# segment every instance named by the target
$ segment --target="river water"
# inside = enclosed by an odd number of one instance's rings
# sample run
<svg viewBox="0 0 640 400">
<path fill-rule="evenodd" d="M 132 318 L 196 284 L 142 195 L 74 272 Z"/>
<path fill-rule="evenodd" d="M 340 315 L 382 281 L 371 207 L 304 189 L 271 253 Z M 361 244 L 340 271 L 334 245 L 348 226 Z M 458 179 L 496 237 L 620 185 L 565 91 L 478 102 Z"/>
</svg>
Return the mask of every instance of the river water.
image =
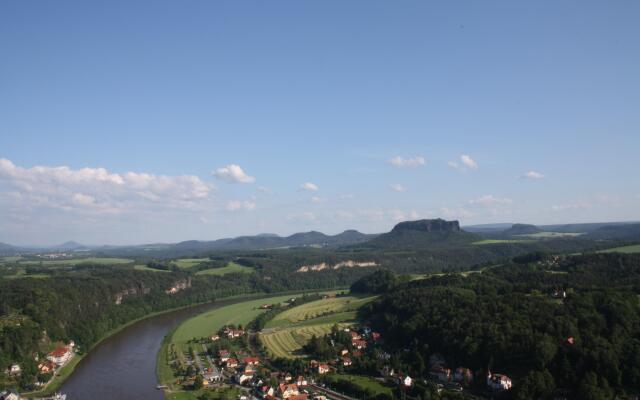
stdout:
<svg viewBox="0 0 640 400">
<path fill-rule="evenodd" d="M 236 300 L 217 301 L 217 302 L 174 311 L 145 319 L 129 326 L 106 339 L 89 352 L 62 386 L 60 392 L 67 394 L 67 400 L 163 400 L 163 391 L 155 389 L 158 383 L 156 373 L 156 357 L 164 336 L 185 319 L 205 311 L 244 300 Z"/>
</svg>

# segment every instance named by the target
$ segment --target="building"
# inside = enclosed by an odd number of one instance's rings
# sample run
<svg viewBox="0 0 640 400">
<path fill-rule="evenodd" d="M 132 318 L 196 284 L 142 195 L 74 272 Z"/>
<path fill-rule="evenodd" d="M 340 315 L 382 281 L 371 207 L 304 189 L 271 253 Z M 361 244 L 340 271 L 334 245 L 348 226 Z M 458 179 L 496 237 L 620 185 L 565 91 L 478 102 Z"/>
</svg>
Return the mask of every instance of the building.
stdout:
<svg viewBox="0 0 640 400">
<path fill-rule="evenodd" d="M 318 365 L 318 373 L 320 374 L 324 374 L 328 372 L 330 370 L 328 365 L 323 363 Z"/>
<path fill-rule="evenodd" d="M 260 364 L 259 358 L 255 357 L 245 357 L 243 360 L 244 363 L 248 365 L 256 366 Z"/>
<path fill-rule="evenodd" d="M 10 375 L 19 375 L 21 372 L 21 368 L 19 364 L 11 364 L 9 367 L 8 371 Z"/>
<path fill-rule="evenodd" d="M 291 384 L 285 384 L 283 383 L 279 385 L 278 391 L 281 396 L 283 399 L 287 399 L 292 396 L 298 395 L 299 393 L 298 387 L 295 383 Z"/>
<path fill-rule="evenodd" d="M 363 349 L 367 347 L 367 343 L 365 340 L 359 339 L 357 339 L 352 341 L 352 346 L 357 349 Z"/>
<path fill-rule="evenodd" d="M 224 349 L 218 351 L 218 355 L 220 359 L 220 361 L 224 363 L 225 362 L 229 359 L 230 355 L 229 351 Z"/>
<path fill-rule="evenodd" d="M 237 376 L 237 380 L 239 384 L 249 383 L 254 377 L 254 373 L 252 372 L 245 372 Z"/>
<path fill-rule="evenodd" d="M 308 382 L 304 376 L 298 376 L 296 380 L 296 384 L 300 387 L 301 386 L 307 386 L 308 384 Z"/>
<path fill-rule="evenodd" d="M 0 392 L 0 400 L 19 400 L 20 398 L 20 396 L 15 392 L 7 390 Z"/>
<path fill-rule="evenodd" d="M 220 340 L 220 336 L 218 334 L 214 334 L 209 338 L 214 342 Z"/>
<path fill-rule="evenodd" d="M 501 374 L 492 374 L 489 370 L 487 374 L 487 379 L 486 383 L 489 388 L 496 391 L 503 391 L 511 389 L 512 385 L 512 380 L 508 376 Z"/>
<path fill-rule="evenodd" d="M 403 386 L 408 387 L 412 386 L 413 380 L 412 382 L 412 378 L 408 375 L 404 376 L 400 375 L 398 378 L 398 383 Z"/>
<path fill-rule="evenodd" d="M 59 347 L 47 355 L 47 359 L 52 362 L 60 366 L 66 363 L 72 356 L 72 352 L 69 347 Z"/>
<path fill-rule="evenodd" d="M 234 358 L 228 358 L 226 362 L 226 367 L 229 368 L 234 368 L 238 366 L 238 360 Z"/>
<path fill-rule="evenodd" d="M 45 374 L 51 373 L 53 372 L 55 368 L 55 364 L 52 362 L 48 360 L 47 360 L 38 364 L 38 369 L 40 373 Z"/>
<path fill-rule="evenodd" d="M 342 360 L 343 366 L 351 366 L 352 364 L 352 360 L 348 357 L 344 357 Z"/>
</svg>

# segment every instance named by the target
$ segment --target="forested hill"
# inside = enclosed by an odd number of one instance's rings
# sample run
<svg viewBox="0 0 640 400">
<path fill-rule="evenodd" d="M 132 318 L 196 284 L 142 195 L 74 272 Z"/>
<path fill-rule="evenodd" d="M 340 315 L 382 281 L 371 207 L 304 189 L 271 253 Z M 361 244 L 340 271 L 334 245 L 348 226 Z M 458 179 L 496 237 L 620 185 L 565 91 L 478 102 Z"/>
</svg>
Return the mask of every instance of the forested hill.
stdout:
<svg viewBox="0 0 640 400">
<path fill-rule="evenodd" d="M 562 258 L 537 255 L 519 258 L 520 264 L 514 262 L 466 276 L 454 274 L 416 281 L 396 286 L 375 302 L 363 308 L 359 317 L 381 332 L 387 343 L 400 357 L 394 360 L 395 368 L 417 376 L 426 375 L 430 357 L 439 353 L 451 369 L 461 366 L 471 368 L 482 381 L 487 369 L 508 375 L 514 380 L 514 390 L 505 396 L 521 399 L 564 397 L 582 399 L 632 398 L 640 388 L 640 255 L 597 254 Z M 374 287 L 383 287 L 379 276 Z"/>
</svg>

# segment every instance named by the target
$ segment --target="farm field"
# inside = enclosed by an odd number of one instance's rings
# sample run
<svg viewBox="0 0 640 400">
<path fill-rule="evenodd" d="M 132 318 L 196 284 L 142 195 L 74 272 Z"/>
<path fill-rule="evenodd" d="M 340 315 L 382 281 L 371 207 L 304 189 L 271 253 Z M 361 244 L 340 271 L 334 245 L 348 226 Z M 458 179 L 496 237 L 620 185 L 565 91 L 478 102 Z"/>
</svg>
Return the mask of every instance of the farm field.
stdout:
<svg viewBox="0 0 640 400">
<path fill-rule="evenodd" d="M 210 261 L 208 258 L 188 258 L 184 259 L 178 259 L 173 262 L 181 269 L 186 269 L 191 268 L 203 262 Z"/>
<path fill-rule="evenodd" d="M 532 234 L 519 235 L 517 235 L 522 237 L 537 238 L 547 238 L 570 237 L 574 237 L 582 235 L 582 233 L 560 232 L 548 232 L 544 231 L 546 232 L 540 232 Z"/>
<path fill-rule="evenodd" d="M 293 297 L 299 297 L 300 294 L 291 294 L 252 300 L 223 307 L 206 312 L 189 319 L 180 325 L 173 334 L 172 342 L 177 343 L 185 343 L 193 338 L 207 337 L 212 333 L 217 331 L 224 326 L 230 324 L 239 325 L 237 324 L 245 325 L 266 310 L 258 308 L 264 304 L 269 304 L 283 302 L 288 300 Z"/>
<path fill-rule="evenodd" d="M 297 354 L 313 335 L 320 337 L 330 332 L 335 323 L 330 323 L 316 324 L 307 326 L 293 327 L 260 334 L 260 339 L 263 344 L 274 357 L 287 358 L 295 358 L 303 355 Z M 351 325 L 346 323 L 339 323 L 338 326 L 343 327 Z"/>
<path fill-rule="evenodd" d="M 223 275 L 231 273 L 250 273 L 254 271 L 252 268 L 240 265 L 231 261 L 227 266 L 220 268 L 213 268 L 200 271 L 197 272 L 196 275 Z"/>
<path fill-rule="evenodd" d="M 622 253 L 640 253 L 640 244 L 635 244 L 637 245 L 632 245 L 613 248 L 599 251 L 599 253 L 609 253 L 613 252 Z"/>
<path fill-rule="evenodd" d="M 283 328 L 292 326 L 301 322 L 315 319 L 326 316 L 329 317 L 333 314 L 350 312 L 354 312 L 361 306 L 374 299 L 376 296 L 368 297 L 344 296 L 313 301 L 284 311 L 276 316 L 266 324 L 265 328 Z"/>
</svg>

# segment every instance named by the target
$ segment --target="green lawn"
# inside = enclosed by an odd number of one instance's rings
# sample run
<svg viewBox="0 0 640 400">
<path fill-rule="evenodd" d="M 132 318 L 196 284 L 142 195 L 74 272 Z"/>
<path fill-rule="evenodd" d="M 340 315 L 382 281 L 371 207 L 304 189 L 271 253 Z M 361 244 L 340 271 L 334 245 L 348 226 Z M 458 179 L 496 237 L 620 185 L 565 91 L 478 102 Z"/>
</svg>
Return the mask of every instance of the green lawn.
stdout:
<svg viewBox="0 0 640 400">
<path fill-rule="evenodd" d="M 599 251 L 599 253 L 608 253 L 612 252 L 623 253 L 640 253 L 640 244 L 635 244 L 637 245 L 631 245 L 613 248 L 605 250 Z"/>
<path fill-rule="evenodd" d="M 330 383 L 338 381 L 342 381 L 346 380 L 354 384 L 358 387 L 363 391 L 368 391 L 372 397 L 377 395 L 381 393 L 385 393 L 392 396 L 392 388 L 385 386 L 380 382 L 373 378 L 365 376 L 354 375 L 340 374 L 341 375 L 334 374 L 330 374 L 332 375 L 327 375 L 325 379 Z"/>
<path fill-rule="evenodd" d="M 303 304 L 299 306 L 293 307 L 280 313 L 267 323 L 265 328 L 280 328 L 289 327 L 304 321 L 308 322 L 315 319 L 325 318 L 331 321 L 340 322 L 334 315 L 340 313 L 342 318 L 352 319 L 352 314 L 346 315 L 343 313 L 354 312 L 361 306 L 373 300 L 376 296 L 363 298 L 352 296 L 345 296 L 343 297 L 338 297 L 318 300 Z"/>
<path fill-rule="evenodd" d="M 299 297 L 301 294 L 293 295 L 289 294 L 243 302 L 211 310 L 196 316 L 184 322 L 177 328 L 172 337 L 172 342 L 177 343 L 184 343 L 193 338 L 207 337 L 221 328 L 226 325 L 232 324 L 236 325 L 240 324 L 244 326 L 266 310 L 258 308 L 264 304 L 270 304 L 283 302 L 293 297 Z"/>
<path fill-rule="evenodd" d="M 206 262 L 211 260 L 207 258 L 188 258 L 186 259 L 178 259 L 173 262 L 180 268 L 183 269 L 187 269 L 195 266 L 201 263 Z"/>
<path fill-rule="evenodd" d="M 472 245 L 483 245 L 494 244 L 515 243 L 525 243 L 532 242 L 532 240 L 516 239 L 487 239 L 478 241 L 472 243 Z"/>
<path fill-rule="evenodd" d="M 200 271 L 197 272 L 196 275 L 223 275 L 231 273 L 250 273 L 254 271 L 252 268 L 240 265 L 233 262 L 229 262 L 226 267 L 218 268 L 213 268 Z"/>
<path fill-rule="evenodd" d="M 134 268 L 136 270 L 144 271 L 159 272 L 171 272 L 167 270 L 156 269 L 154 268 L 150 268 L 145 265 L 135 265 Z"/>
<path fill-rule="evenodd" d="M 77 258 L 61 260 L 47 260 L 37 261 L 33 260 L 27 261 L 20 261 L 19 264 L 22 265 L 39 265 L 41 264 L 45 266 L 69 266 L 76 265 L 84 263 L 89 263 L 106 265 L 125 264 L 133 262 L 131 259 L 117 258 L 89 257 L 84 258 Z"/>
</svg>

